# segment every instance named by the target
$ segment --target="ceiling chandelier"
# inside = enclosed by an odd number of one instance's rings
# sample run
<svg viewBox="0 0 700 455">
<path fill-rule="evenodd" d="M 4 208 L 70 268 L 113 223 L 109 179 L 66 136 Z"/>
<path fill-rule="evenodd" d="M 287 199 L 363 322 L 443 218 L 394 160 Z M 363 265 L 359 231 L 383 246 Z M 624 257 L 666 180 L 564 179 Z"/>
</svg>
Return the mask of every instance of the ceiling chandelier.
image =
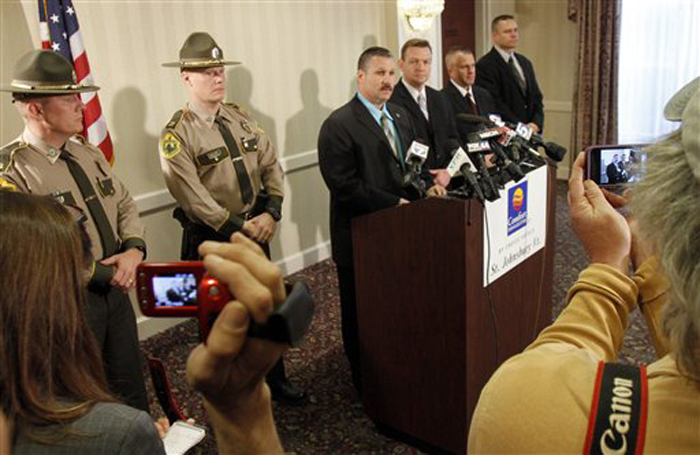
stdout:
<svg viewBox="0 0 700 455">
<path fill-rule="evenodd" d="M 397 0 L 399 10 L 411 30 L 421 32 L 427 31 L 431 28 L 433 21 L 444 9 L 444 0 Z"/>
</svg>

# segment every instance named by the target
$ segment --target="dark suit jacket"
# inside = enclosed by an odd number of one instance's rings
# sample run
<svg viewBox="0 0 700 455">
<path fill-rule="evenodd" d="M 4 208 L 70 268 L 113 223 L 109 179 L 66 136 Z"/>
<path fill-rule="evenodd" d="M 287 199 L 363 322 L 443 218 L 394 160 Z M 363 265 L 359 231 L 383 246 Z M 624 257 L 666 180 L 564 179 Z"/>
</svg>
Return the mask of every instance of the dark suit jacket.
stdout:
<svg viewBox="0 0 700 455">
<path fill-rule="evenodd" d="M 523 93 L 518 84 L 508 65 L 494 47 L 490 52 L 483 56 L 477 63 L 477 70 L 476 85 L 484 88 L 490 92 L 496 103 L 496 107 L 503 120 L 514 123 L 521 122 L 526 123 L 535 122 L 542 133 L 544 122 L 543 97 L 537 83 L 532 63 L 523 55 L 516 53 L 516 58 L 522 69 L 525 76 L 527 87 L 526 93 Z"/>
<path fill-rule="evenodd" d="M 452 82 L 448 82 L 444 89 L 443 87 L 442 94 L 449 100 L 455 119 L 460 113 L 472 114 L 469 104 Z M 487 90 L 473 85 L 472 90 L 479 111 L 478 115 L 487 117 L 491 114 L 498 114 L 493 98 Z M 468 134 L 478 130 L 479 125 L 467 123 L 456 119 L 457 127 L 462 145 L 467 142 Z"/>
<path fill-rule="evenodd" d="M 426 120 L 418 104 L 403 83 L 399 80 L 389 101 L 404 108 L 409 114 L 416 131 L 416 137 L 419 141 L 427 144 L 430 148 L 429 154 L 424 167 L 428 169 L 438 169 L 445 168 L 450 161 L 453 150 L 448 150 L 447 140 L 458 141 L 459 139 L 454 116 L 448 102 L 440 92 L 426 85 L 426 96 L 428 112 L 430 121 Z"/>
<path fill-rule="evenodd" d="M 368 110 L 356 96 L 346 104 L 333 112 L 323 124 L 320 131 L 318 141 L 319 167 L 331 195 L 330 219 L 333 260 L 340 266 L 353 266 L 351 233 L 351 221 L 354 217 L 397 205 L 400 198 L 409 198 L 402 188 L 403 180 L 403 167 L 395 156 L 383 131 Z M 388 102 L 387 107 L 394 120 L 404 154 L 414 139 L 414 130 L 406 111 Z"/>
</svg>

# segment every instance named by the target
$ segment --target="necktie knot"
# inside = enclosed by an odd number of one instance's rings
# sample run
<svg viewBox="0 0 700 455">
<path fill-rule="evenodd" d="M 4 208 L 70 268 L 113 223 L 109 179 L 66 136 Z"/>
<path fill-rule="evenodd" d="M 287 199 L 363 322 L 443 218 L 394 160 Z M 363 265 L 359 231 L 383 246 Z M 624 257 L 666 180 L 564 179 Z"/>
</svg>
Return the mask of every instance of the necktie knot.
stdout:
<svg viewBox="0 0 700 455">
<path fill-rule="evenodd" d="M 58 155 L 59 159 L 66 160 L 70 160 L 72 159 L 72 155 L 64 148 L 66 147 L 63 147 L 59 149 L 59 153 Z"/>
</svg>

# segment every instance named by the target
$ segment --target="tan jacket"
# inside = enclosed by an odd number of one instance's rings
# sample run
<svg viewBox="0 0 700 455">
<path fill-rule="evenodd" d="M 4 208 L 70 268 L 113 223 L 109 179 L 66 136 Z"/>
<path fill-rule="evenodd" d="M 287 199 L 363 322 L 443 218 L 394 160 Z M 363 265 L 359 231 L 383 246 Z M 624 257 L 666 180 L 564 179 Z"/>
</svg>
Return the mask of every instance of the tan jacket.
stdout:
<svg viewBox="0 0 700 455">
<path fill-rule="evenodd" d="M 163 131 L 159 142 L 160 160 L 166 183 L 171 193 L 190 220 L 205 224 L 218 231 L 227 233 L 240 230 L 245 220 L 241 215 L 250 210 L 254 203 L 244 204 L 241 198 L 241 193 L 235 170 L 223 137 L 214 121 L 214 117 L 198 111 L 193 105 L 176 113 Z M 236 105 L 221 103 L 219 114 L 227 124 L 240 150 L 255 196 L 265 187 L 270 198 L 269 204 L 280 210 L 283 196 L 283 173 L 276 156 L 275 148 L 266 135 L 253 119 Z"/>
<path fill-rule="evenodd" d="M 471 421 L 468 452 L 476 454 L 563 454 L 583 452 L 596 377 L 598 361 L 616 362 L 630 314 L 639 304 L 649 323 L 650 335 L 661 358 L 647 367 L 649 401 L 644 454 L 697 453 L 700 446 L 700 385 L 688 379 L 679 372 L 672 352 L 667 355 L 668 343 L 657 331 L 659 326 L 657 319 L 667 299 L 668 281 L 657 270 L 657 260 L 651 259 L 640 266 L 632 279 L 606 264 L 592 264 L 583 271 L 569 293 L 569 304 L 553 324 L 542 332 L 534 343 L 522 353 L 506 361 L 493 375 L 483 390 Z"/>
</svg>

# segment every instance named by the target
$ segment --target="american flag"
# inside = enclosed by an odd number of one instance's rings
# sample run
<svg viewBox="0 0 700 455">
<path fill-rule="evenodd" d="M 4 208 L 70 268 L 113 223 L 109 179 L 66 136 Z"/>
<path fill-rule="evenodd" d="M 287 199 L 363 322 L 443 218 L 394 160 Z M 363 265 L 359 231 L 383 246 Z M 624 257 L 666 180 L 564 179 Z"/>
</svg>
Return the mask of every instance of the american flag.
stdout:
<svg viewBox="0 0 700 455">
<path fill-rule="evenodd" d="M 88 85 L 94 85 L 75 10 L 71 0 L 38 0 L 39 7 L 40 35 L 42 42 L 42 48 L 49 49 L 59 53 L 73 63 L 75 69 L 78 82 Z M 81 93 L 82 100 L 86 107 L 84 114 L 84 134 L 89 142 L 99 147 L 111 165 L 114 160 L 113 147 L 102 110 L 97 92 Z"/>
</svg>

